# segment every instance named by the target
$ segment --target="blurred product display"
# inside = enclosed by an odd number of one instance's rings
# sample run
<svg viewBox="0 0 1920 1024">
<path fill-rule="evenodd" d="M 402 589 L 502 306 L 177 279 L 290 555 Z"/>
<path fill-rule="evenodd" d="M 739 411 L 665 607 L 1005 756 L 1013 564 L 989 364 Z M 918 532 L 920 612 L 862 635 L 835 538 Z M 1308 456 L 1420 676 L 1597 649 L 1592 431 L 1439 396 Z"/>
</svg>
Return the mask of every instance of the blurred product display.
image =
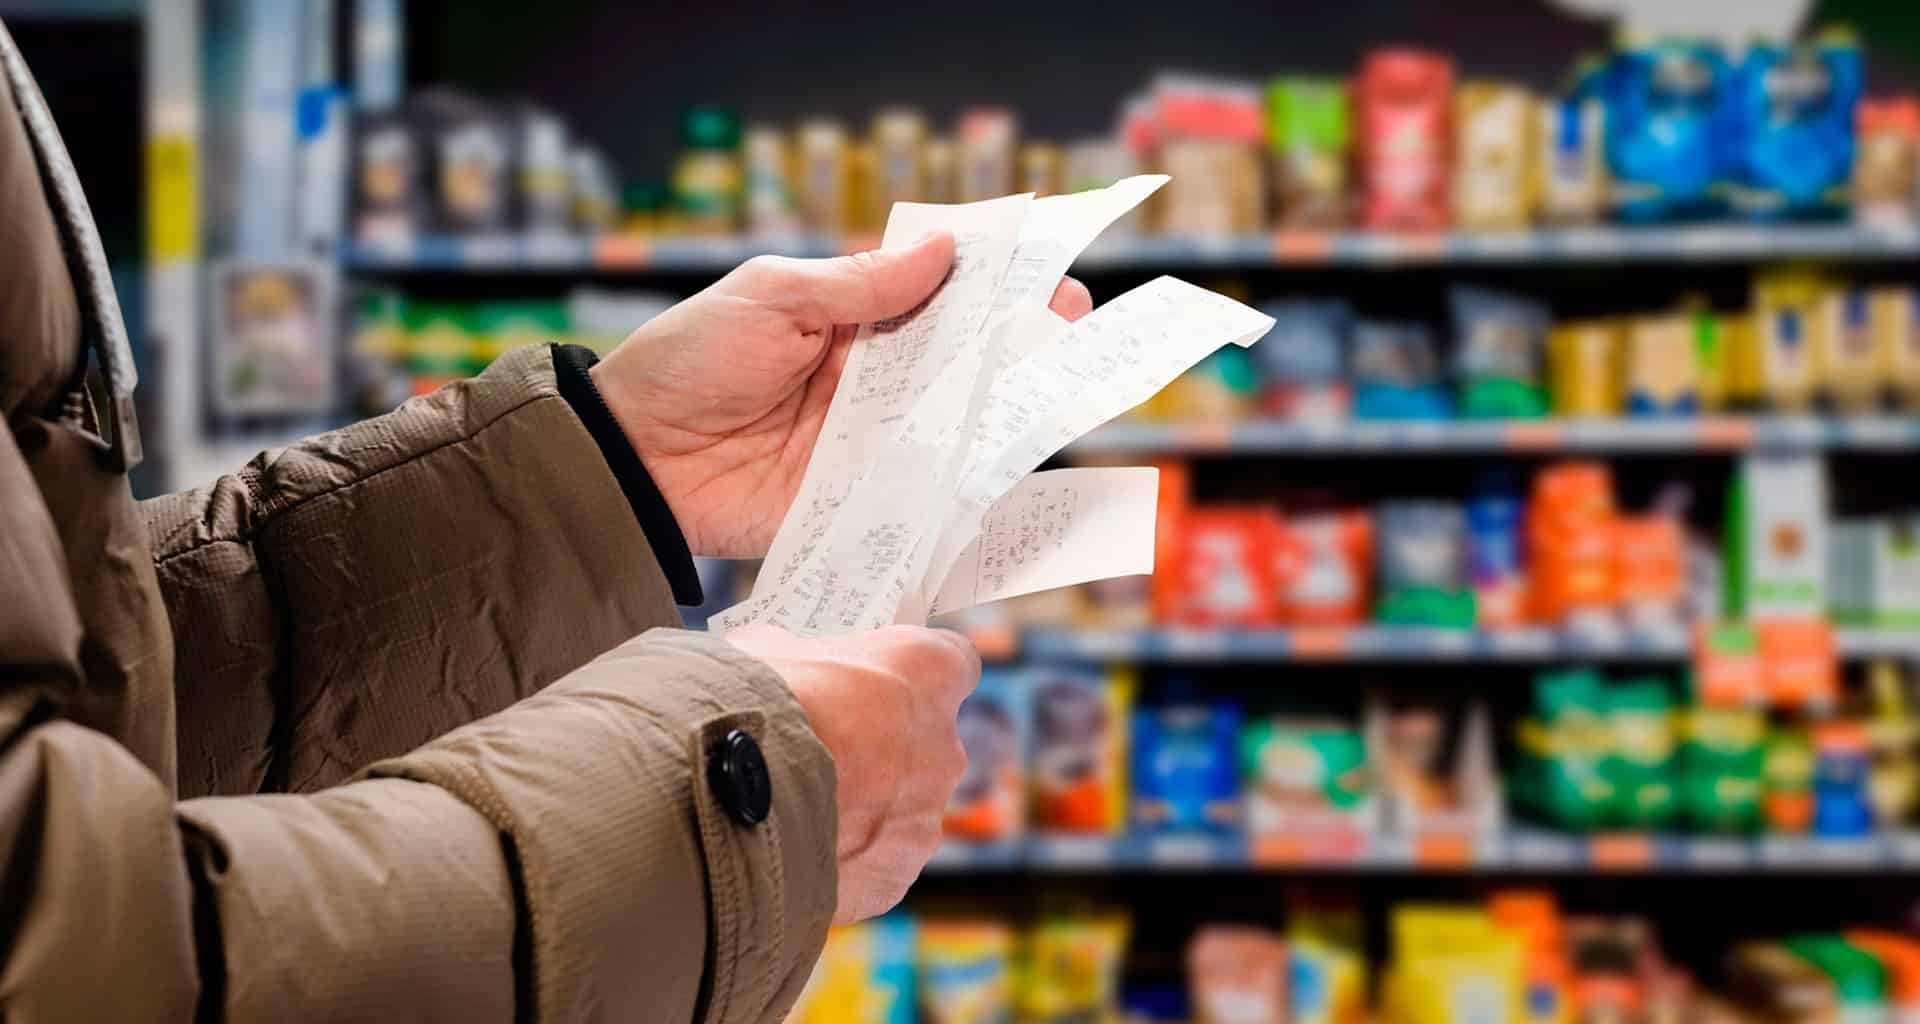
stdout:
<svg viewBox="0 0 1920 1024">
<path fill-rule="evenodd" d="M 1920 1010 L 1920 939 L 1871 925 L 1734 940 L 1722 948 L 1707 980 L 1663 949 L 1661 924 L 1646 915 L 1569 910 L 1547 889 L 1497 888 L 1479 902 L 1397 902 L 1384 918 L 1381 960 L 1370 958 L 1367 919 L 1359 907 L 1294 895 L 1261 914 L 1262 923 L 1206 923 L 1191 931 L 1178 974 L 1134 977 L 1124 967 L 1132 935 L 1128 916 L 1113 909 L 1046 910 L 1031 918 L 960 917 L 902 910 L 872 922 L 836 929 L 790 1020 L 796 1024 L 838 1021 L 1045 1024 L 1093 1022 L 1192 1022 L 1198 1024 L 1527 1024 L 1864 1020 L 1901 1020 Z"/>
<path fill-rule="evenodd" d="M 1174 179 L 1144 215 L 1154 232 L 1192 238 L 1243 236 L 1268 229 L 1511 232 L 1542 225 L 1837 221 L 1896 227 L 1915 223 L 1920 98 L 1868 95 L 1861 48 L 1851 34 L 1834 28 L 1793 44 L 1757 44 L 1736 55 L 1702 40 L 1628 41 L 1603 58 L 1583 59 L 1553 95 L 1482 77 L 1447 54 L 1386 47 L 1364 56 L 1349 79 L 1282 74 L 1265 83 L 1168 74 L 1122 102 L 1116 138 L 1024 140 L 1015 111 L 994 107 L 968 108 L 941 134 L 921 111 L 886 107 L 862 131 L 831 117 L 743 128 L 739 111 L 706 105 L 685 110 L 667 204 L 642 180 L 629 187 L 625 215 L 604 208 L 616 198 L 597 150 L 568 142 L 564 124 L 522 102 L 484 103 L 446 88 L 418 92 L 400 114 L 363 115 L 357 133 L 356 222 L 362 242 L 390 241 L 409 232 L 455 234 L 552 229 L 561 191 L 575 195 L 569 228 L 596 233 L 617 222 L 651 235 L 791 237 L 797 229 L 832 237 L 876 235 L 893 201 L 974 201 L 1023 190 L 1044 194 L 1101 186 L 1138 171 L 1166 172 Z"/>
</svg>

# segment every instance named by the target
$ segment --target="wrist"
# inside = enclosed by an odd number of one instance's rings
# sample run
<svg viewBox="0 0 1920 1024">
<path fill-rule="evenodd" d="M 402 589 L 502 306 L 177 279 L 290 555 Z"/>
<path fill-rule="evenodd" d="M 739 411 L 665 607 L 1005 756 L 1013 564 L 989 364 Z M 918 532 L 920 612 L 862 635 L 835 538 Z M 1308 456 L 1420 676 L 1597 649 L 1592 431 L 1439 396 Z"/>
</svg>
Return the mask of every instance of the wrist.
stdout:
<svg viewBox="0 0 1920 1024">
<path fill-rule="evenodd" d="M 692 527 L 693 522 L 688 508 L 683 507 L 683 500 L 670 485 L 672 456 L 664 450 L 656 423 L 646 416 L 643 401 L 625 386 L 625 377 L 617 366 L 623 346 L 592 366 L 588 372 L 605 405 L 628 445 L 640 462 L 676 521 L 691 551 L 697 552 L 701 549 Z"/>
</svg>

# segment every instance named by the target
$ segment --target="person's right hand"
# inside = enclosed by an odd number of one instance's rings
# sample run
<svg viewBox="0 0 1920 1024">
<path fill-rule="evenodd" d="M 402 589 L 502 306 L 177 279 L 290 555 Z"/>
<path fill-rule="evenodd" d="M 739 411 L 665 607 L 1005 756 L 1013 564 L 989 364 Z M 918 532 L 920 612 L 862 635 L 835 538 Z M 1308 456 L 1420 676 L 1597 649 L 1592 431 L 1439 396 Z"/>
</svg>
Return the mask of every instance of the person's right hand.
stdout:
<svg viewBox="0 0 1920 1024">
<path fill-rule="evenodd" d="M 967 639 L 947 630 L 893 625 L 866 633 L 829 637 L 802 637 L 773 626 L 759 625 L 733 630 L 725 638 L 740 650 L 763 661 L 783 677 L 837 766 L 838 896 L 835 923 L 848 923 L 883 913 L 896 905 L 940 846 L 942 814 L 965 769 L 966 756 L 956 731 L 957 708 L 979 681 L 980 659 Z"/>
</svg>

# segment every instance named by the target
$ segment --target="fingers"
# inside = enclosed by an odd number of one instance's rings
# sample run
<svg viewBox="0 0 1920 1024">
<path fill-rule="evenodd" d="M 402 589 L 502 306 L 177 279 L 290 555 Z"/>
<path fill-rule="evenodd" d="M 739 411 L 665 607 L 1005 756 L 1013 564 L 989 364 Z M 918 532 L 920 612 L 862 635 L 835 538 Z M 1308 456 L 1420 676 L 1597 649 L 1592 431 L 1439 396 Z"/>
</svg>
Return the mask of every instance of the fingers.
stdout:
<svg viewBox="0 0 1920 1024">
<path fill-rule="evenodd" d="M 1092 312 L 1093 302 L 1089 290 L 1075 278 L 1065 277 L 1060 282 L 1049 301 L 1049 309 L 1069 321 L 1074 321 Z"/>
<path fill-rule="evenodd" d="M 813 260 L 761 257 L 749 263 L 743 286 L 767 292 L 757 297 L 780 306 L 815 329 L 837 324 L 861 324 L 905 314 L 928 297 L 945 278 L 953 262 L 955 245 L 952 234 L 942 231 L 932 233 L 909 247 L 868 251 L 831 259 Z"/>
<path fill-rule="evenodd" d="M 955 708 L 977 686 L 981 671 L 981 659 L 970 641 L 954 631 L 912 626 L 891 626 L 875 632 L 875 638 L 882 645 L 883 657 L 888 666 L 915 685 L 923 687 L 941 696 L 943 705 Z"/>
</svg>

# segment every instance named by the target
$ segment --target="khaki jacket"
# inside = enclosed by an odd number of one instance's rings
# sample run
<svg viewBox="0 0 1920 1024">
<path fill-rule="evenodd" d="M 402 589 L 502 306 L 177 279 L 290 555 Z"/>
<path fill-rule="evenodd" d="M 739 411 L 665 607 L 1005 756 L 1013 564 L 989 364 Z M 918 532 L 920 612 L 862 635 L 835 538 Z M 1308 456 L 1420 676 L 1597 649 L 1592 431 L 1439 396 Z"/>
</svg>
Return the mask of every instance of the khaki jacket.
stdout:
<svg viewBox="0 0 1920 1024">
<path fill-rule="evenodd" d="M 117 326 L 86 211 L 30 79 L 0 77 L 0 408 L 10 429 L 0 430 L 0 1017 L 7 1020 L 758 1021 L 780 1018 L 806 978 L 836 905 L 834 767 L 780 678 L 712 637 L 660 628 L 677 621 L 668 585 L 607 463 L 556 387 L 548 348 L 513 351 L 478 378 L 411 402 L 393 414 L 264 455 L 207 488 L 136 504 L 77 380 L 84 346 Z M 756 826 L 738 823 L 709 784 L 709 754 L 735 728 L 756 738 L 770 771 L 772 813 Z M 17 55 L 0 25 L 0 56 Z"/>
</svg>

